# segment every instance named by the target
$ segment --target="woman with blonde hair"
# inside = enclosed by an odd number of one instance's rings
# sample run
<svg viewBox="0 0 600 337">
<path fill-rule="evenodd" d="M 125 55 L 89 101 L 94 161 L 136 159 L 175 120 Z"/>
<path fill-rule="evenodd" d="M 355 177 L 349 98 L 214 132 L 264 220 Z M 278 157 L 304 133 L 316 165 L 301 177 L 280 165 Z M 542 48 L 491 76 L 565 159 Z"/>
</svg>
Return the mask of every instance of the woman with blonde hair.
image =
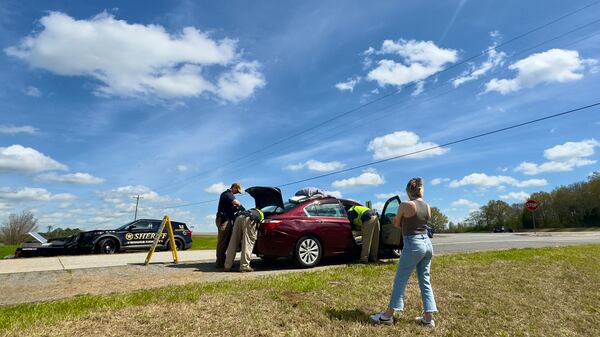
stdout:
<svg viewBox="0 0 600 337">
<path fill-rule="evenodd" d="M 418 177 L 410 179 L 405 189 L 410 200 L 400 204 L 397 214 L 393 221 L 395 227 L 401 228 L 403 237 L 404 246 L 399 260 L 389 305 L 386 311 L 371 315 L 371 320 L 377 324 L 391 325 L 394 321 L 394 312 L 404 310 L 404 294 L 411 272 L 416 269 L 423 305 L 423 315 L 416 318 L 417 323 L 430 327 L 434 327 L 433 313 L 438 311 L 430 281 L 430 268 L 433 251 L 432 245 L 427 233 L 426 226 L 431 216 L 430 206 L 423 200 L 424 187 L 422 178 Z"/>
</svg>

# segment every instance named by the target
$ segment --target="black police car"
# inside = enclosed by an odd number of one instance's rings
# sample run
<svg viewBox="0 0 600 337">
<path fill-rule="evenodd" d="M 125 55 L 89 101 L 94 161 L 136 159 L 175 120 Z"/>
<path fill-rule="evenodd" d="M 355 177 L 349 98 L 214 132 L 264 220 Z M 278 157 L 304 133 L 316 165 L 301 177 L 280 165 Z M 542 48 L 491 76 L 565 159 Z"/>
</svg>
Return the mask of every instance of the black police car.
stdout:
<svg viewBox="0 0 600 337">
<path fill-rule="evenodd" d="M 82 232 L 67 238 L 55 239 L 47 241 L 41 237 L 32 235 L 37 241 L 23 243 L 21 247 L 16 250 L 14 257 L 51 256 L 69 254 L 87 254 L 91 253 L 106 254 L 111 254 L 123 251 L 136 250 L 148 250 L 154 241 L 162 220 L 146 219 L 139 219 L 112 230 L 97 230 Z M 190 248 L 192 244 L 192 232 L 185 223 L 177 222 L 171 222 L 174 232 L 176 246 L 178 250 L 185 250 Z M 168 236 L 166 228 L 162 232 L 158 248 L 169 249 Z"/>
</svg>

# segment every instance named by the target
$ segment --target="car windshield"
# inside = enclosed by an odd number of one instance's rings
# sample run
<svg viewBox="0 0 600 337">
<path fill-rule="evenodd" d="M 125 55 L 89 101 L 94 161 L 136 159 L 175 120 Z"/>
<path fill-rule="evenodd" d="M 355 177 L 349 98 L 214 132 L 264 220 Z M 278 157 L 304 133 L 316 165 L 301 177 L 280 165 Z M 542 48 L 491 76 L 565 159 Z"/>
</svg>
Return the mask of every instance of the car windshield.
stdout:
<svg viewBox="0 0 600 337">
<path fill-rule="evenodd" d="M 288 202 L 284 204 L 284 208 L 282 209 L 281 207 L 277 206 L 274 205 L 265 207 L 261 209 L 264 213 L 276 214 L 280 214 L 284 213 L 288 211 L 296 206 L 296 204 Z"/>
<path fill-rule="evenodd" d="M 133 222 L 130 222 L 116 229 L 118 231 L 122 231 L 124 230 L 129 226 L 135 222 L 136 221 L 131 221 Z"/>
</svg>

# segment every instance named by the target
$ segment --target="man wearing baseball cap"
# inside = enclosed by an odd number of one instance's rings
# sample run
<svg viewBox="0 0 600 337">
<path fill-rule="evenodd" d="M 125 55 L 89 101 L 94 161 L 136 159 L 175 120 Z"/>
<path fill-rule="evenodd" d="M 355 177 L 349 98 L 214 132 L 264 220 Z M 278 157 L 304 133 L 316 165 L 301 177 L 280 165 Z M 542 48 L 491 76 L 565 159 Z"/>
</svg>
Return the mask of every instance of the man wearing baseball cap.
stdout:
<svg viewBox="0 0 600 337">
<path fill-rule="evenodd" d="M 235 194 L 241 193 L 243 191 L 240 183 L 234 182 L 229 189 L 221 193 L 216 216 L 216 224 L 218 231 L 218 237 L 216 255 L 216 268 L 223 268 L 225 260 L 227 248 L 231 237 L 232 229 L 235 218 L 235 214 L 238 209 L 242 207 L 241 203 L 235 198 Z"/>
</svg>

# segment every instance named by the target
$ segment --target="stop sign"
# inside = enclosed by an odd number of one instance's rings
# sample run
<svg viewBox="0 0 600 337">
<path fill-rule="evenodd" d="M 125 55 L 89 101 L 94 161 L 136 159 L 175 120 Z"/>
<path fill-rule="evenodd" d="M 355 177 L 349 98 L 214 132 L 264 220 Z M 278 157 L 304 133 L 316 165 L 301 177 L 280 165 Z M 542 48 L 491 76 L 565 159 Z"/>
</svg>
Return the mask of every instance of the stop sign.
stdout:
<svg viewBox="0 0 600 337">
<path fill-rule="evenodd" d="M 538 206 L 539 205 L 537 201 L 532 199 L 529 199 L 525 204 L 525 206 L 528 210 L 533 211 L 537 210 Z"/>
</svg>

